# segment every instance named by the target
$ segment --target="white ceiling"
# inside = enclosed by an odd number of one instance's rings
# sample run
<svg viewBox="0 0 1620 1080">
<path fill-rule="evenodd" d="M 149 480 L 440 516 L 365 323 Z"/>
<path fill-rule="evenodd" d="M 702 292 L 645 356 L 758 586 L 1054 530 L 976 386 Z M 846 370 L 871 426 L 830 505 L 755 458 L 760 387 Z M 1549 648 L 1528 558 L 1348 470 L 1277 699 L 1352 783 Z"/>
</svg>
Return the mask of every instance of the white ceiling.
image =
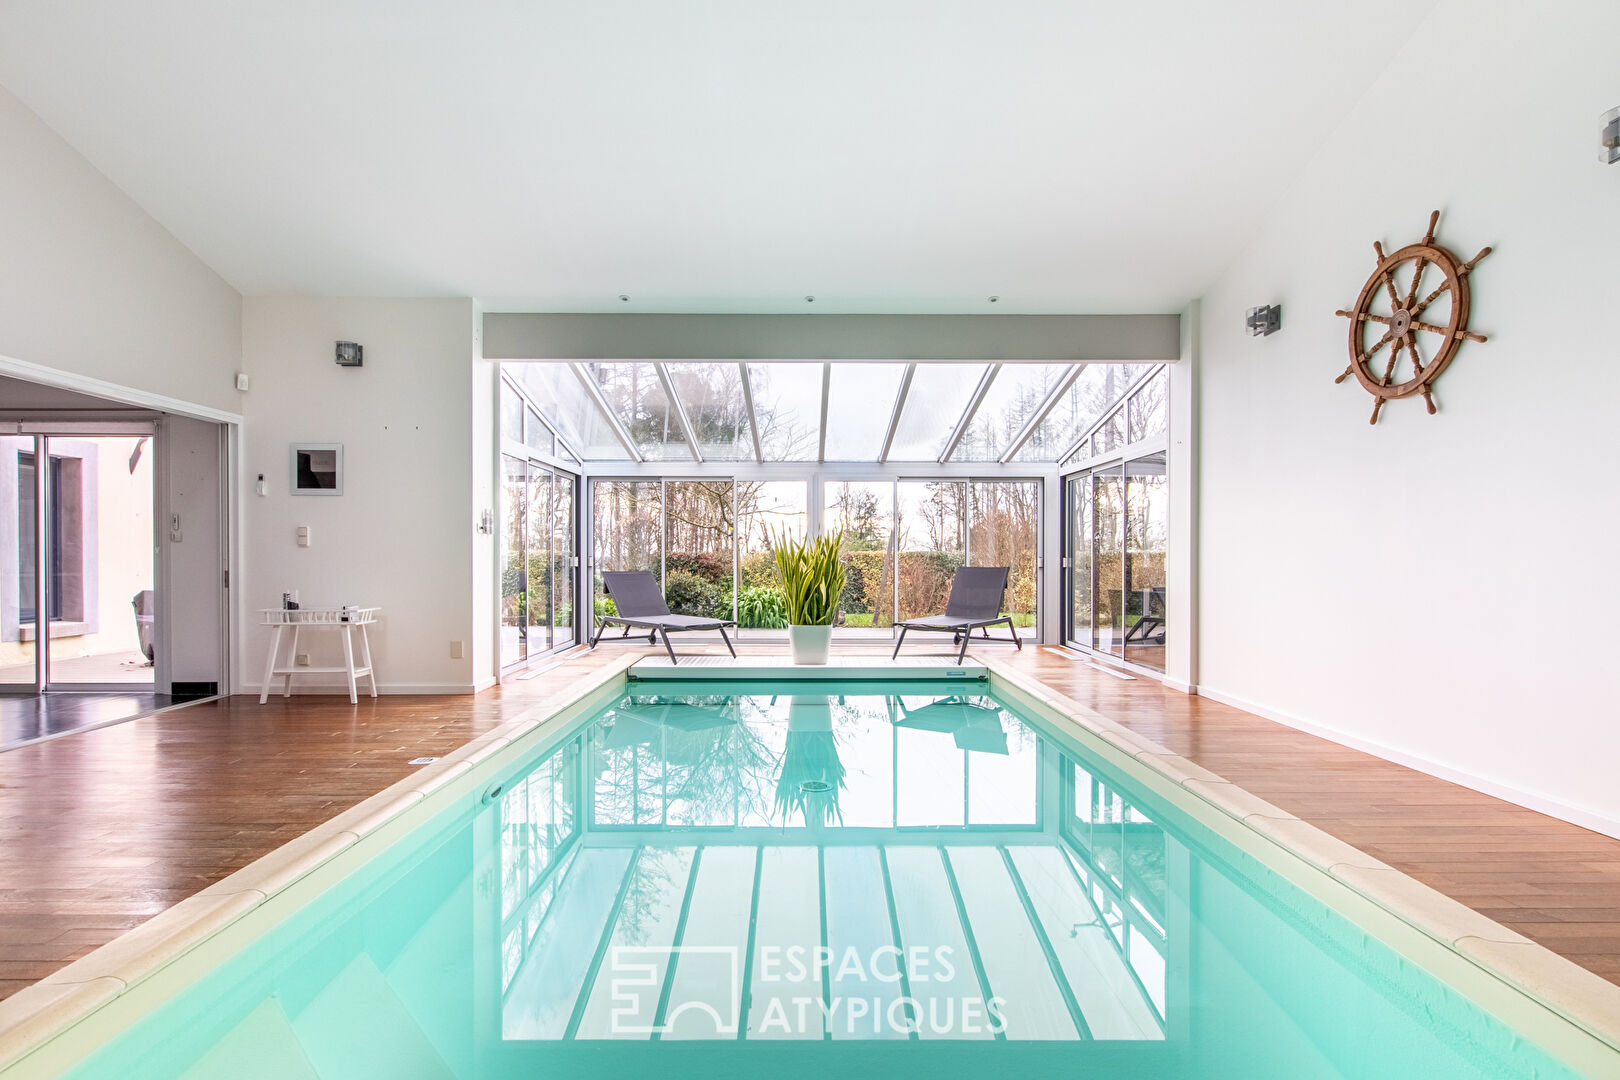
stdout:
<svg viewBox="0 0 1620 1080">
<path fill-rule="evenodd" d="M 467 296 L 510 310 L 1155 312 L 1177 310 L 1212 282 L 1259 219 L 1426 12 L 1434 0 L 1065 2 L 931 0 L 475 2 L 415 0 L 0 0 L 0 80 L 241 292 Z"/>
</svg>

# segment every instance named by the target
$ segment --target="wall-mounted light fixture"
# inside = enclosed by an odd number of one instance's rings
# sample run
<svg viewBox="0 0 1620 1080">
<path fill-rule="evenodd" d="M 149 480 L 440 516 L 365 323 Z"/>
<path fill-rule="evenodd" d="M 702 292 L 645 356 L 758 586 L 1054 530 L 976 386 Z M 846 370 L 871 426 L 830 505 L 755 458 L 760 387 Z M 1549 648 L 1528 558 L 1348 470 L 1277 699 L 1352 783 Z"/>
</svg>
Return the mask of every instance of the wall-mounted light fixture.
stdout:
<svg viewBox="0 0 1620 1080">
<path fill-rule="evenodd" d="M 1247 309 L 1245 319 L 1245 325 L 1249 336 L 1267 336 L 1281 329 L 1281 305 L 1268 305 Z"/>
<path fill-rule="evenodd" d="M 1602 114 L 1600 136 L 1600 161 L 1609 164 L 1620 162 L 1620 106 Z"/>
<path fill-rule="evenodd" d="M 361 345 L 355 342 L 337 341 L 335 347 L 335 361 L 338 366 L 349 367 L 358 367 L 363 366 L 363 351 Z"/>
</svg>

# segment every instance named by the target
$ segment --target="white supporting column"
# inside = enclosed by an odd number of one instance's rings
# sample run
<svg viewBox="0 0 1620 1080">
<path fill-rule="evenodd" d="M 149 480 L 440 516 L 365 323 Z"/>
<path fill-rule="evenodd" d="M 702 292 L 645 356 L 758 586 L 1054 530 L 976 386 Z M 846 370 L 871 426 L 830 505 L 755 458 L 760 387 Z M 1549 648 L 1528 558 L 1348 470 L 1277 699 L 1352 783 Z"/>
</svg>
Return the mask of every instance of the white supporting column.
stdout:
<svg viewBox="0 0 1620 1080">
<path fill-rule="evenodd" d="M 1199 469 L 1198 460 L 1200 300 L 1193 300 L 1181 317 L 1181 353 L 1179 361 L 1168 366 L 1170 385 L 1168 470 L 1170 497 L 1166 600 L 1167 620 L 1165 684 L 1186 693 L 1196 693 L 1198 648 L 1198 545 Z"/>
</svg>

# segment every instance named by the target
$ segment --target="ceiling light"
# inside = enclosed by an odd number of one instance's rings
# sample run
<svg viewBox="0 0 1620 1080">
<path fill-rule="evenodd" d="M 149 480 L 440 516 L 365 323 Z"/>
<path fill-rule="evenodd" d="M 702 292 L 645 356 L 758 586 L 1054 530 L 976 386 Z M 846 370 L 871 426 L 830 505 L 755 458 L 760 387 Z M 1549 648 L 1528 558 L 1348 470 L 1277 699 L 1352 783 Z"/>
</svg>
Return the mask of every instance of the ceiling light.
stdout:
<svg viewBox="0 0 1620 1080">
<path fill-rule="evenodd" d="M 996 303 L 1000 300 L 998 295 L 992 295 L 987 298 L 989 303 Z"/>
<path fill-rule="evenodd" d="M 808 295 L 804 297 L 805 303 L 811 303 L 815 302 L 815 295 Z"/>
<path fill-rule="evenodd" d="M 622 302 L 628 302 L 630 298 L 627 294 L 619 294 L 618 299 Z"/>
</svg>

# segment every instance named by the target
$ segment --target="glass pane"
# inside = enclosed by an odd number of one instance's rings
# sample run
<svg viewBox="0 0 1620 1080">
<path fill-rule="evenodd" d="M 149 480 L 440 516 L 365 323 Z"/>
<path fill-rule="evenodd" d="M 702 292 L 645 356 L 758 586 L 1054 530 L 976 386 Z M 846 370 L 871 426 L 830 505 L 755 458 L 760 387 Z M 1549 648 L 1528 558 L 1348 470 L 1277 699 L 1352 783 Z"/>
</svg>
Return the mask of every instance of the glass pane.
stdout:
<svg viewBox="0 0 1620 1080">
<path fill-rule="evenodd" d="M 552 562 L 552 640 L 555 648 L 573 644 L 575 637 L 573 610 L 576 593 L 577 571 L 574 564 L 575 550 L 575 478 L 563 473 L 553 473 L 550 529 L 552 536 L 551 554 Z"/>
<path fill-rule="evenodd" d="M 882 449 L 896 396 L 907 365 L 902 363 L 884 363 L 849 362 L 832 364 L 827 414 L 826 461 L 875 461 Z"/>
<path fill-rule="evenodd" d="M 594 615 L 616 614 L 616 609 L 604 590 L 600 573 L 604 570 L 650 570 L 656 579 L 662 578 L 662 539 L 661 484 L 657 482 L 611 481 L 594 481 L 591 486 L 593 501 L 592 545 Z"/>
<path fill-rule="evenodd" d="M 964 752 L 955 743 L 952 732 L 908 726 L 907 709 L 903 705 L 896 723 L 896 824 L 901 827 L 960 826 L 965 824 Z M 931 721 L 922 718 L 919 723 L 926 725 Z M 925 707 L 933 698 L 920 703 Z"/>
<path fill-rule="evenodd" d="M 1129 440 L 1133 442 L 1166 434 L 1167 429 L 1168 369 L 1164 367 L 1131 396 L 1129 411 Z"/>
<path fill-rule="evenodd" d="M 843 530 L 842 560 L 846 566 L 846 582 L 841 602 L 841 626 L 853 628 L 883 628 L 882 637 L 890 638 L 895 599 L 892 566 L 893 483 L 885 482 L 857 482 L 829 481 L 825 486 L 824 528 L 830 533 Z"/>
<path fill-rule="evenodd" d="M 1021 461 L 1052 461 L 1064 454 L 1110 409 L 1119 402 L 1129 386 L 1152 366 L 1145 364 L 1092 363 L 1084 366 L 1075 380 L 1066 390 L 1014 459 Z M 1090 456 L 1089 450 L 1081 450 L 1076 457 L 1083 459 Z"/>
<path fill-rule="evenodd" d="M 937 461 L 987 369 L 986 364 L 920 363 L 914 375 L 889 456 L 888 461 Z"/>
<path fill-rule="evenodd" d="M 1125 445 L 1125 422 L 1124 409 L 1121 408 L 1110 415 L 1094 435 L 1093 440 L 1094 453 L 1100 455 L 1110 453 Z"/>
<path fill-rule="evenodd" d="M 899 611 L 901 620 L 944 613 L 954 572 L 964 561 L 967 526 L 967 500 L 966 483 L 958 481 L 935 482 L 901 482 L 896 485 L 899 513 L 898 563 Z"/>
<path fill-rule="evenodd" d="M 530 464 L 529 469 L 528 488 L 529 512 L 526 542 L 526 647 L 534 655 L 550 649 L 551 603 L 551 475 L 549 470 Z"/>
<path fill-rule="evenodd" d="M 820 449 L 820 416 L 824 365 L 820 363 L 760 362 L 748 364 L 751 390 L 764 459 L 770 461 L 812 461 L 817 459 Z"/>
<path fill-rule="evenodd" d="M 36 475 L 34 441 L 32 437 L 2 436 L 0 443 L 0 493 L 14 481 L 17 507 L 14 523 L 18 540 L 17 593 L 16 613 L 5 611 L 6 621 L 0 628 L 0 684 L 33 684 L 35 680 L 36 534 Z"/>
<path fill-rule="evenodd" d="M 698 439 L 700 450 L 706 460 L 753 460 L 754 452 L 742 387 L 742 372 L 739 364 L 732 362 L 710 362 L 706 363 L 667 363 L 666 367 L 677 394 Z"/>
<path fill-rule="evenodd" d="M 1003 364 L 952 457 L 953 461 L 997 461 L 1025 425 L 1073 366 L 1066 364 L 1005 363 Z"/>
<path fill-rule="evenodd" d="M 968 803 L 967 824 L 982 826 L 1030 826 L 1038 823 L 1038 793 L 1037 772 L 1040 742 L 1033 731 L 1004 710 L 986 710 L 987 716 L 975 719 L 956 739 L 966 752 Z"/>
<path fill-rule="evenodd" d="M 560 435 L 587 460 L 628 460 L 629 456 L 596 406 L 567 365 L 559 362 L 520 362 L 502 364 L 503 372 L 513 377 L 558 429 Z"/>
<path fill-rule="evenodd" d="M 1068 500 L 1067 547 L 1070 563 L 1068 577 L 1069 591 L 1070 640 L 1089 646 L 1091 642 L 1092 600 L 1093 589 L 1092 478 L 1088 475 L 1071 478 L 1068 483 Z"/>
<path fill-rule="evenodd" d="M 46 519 L 47 546 L 44 560 L 49 621 L 49 677 L 51 684 L 153 684 L 155 591 L 153 453 L 149 436 L 47 438 Z"/>
<path fill-rule="evenodd" d="M 526 658 L 528 592 L 526 554 L 526 541 L 528 508 L 526 462 L 503 454 L 503 481 L 501 494 L 502 556 L 500 623 L 500 661 L 502 668 Z"/>
<path fill-rule="evenodd" d="M 595 379 L 604 396 L 640 452 L 650 460 L 692 460 L 678 416 L 672 408 L 653 364 L 646 362 L 593 362 L 583 365 L 588 375 Z"/>
<path fill-rule="evenodd" d="M 775 575 L 770 536 L 785 534 L 802 538 L 807 532 L 807 484 L 802 481 L 746 481 L 738 483 L 739 531 L 739 625 L 744 628 L 780 629 L 785 626 L 785 602 Z"/>
<path fill-rule="evenodd" d="M 522 400 L 513 388 L 503 380 L 500 386 L 500 437 L 502 441 L 521 443 L 523 439 L 523 422 L 524 408 Z"/>
<path fill-rule="evenodd" d="M 1037 564 L 1039 524 L 1039 481 L 1001 481 L 997 482 L 975 482 L 970 485 L 970 513 L 969 562 L 975 566 L 1008 566 L 1010 571 L 1002 612 L 1011 616 L 1021 637 L 1032 637 L 1036 634 L 1038 581 Z"/>
<path fill-rule="evenodd" d="M 1124 641 L 1126 659 L 1160 671 L 1164 670 L 1166 557 L 1168 538 L 1168 482 L 1165 455 L 1158 454 L 1129 462 L 1126 467 L 1126 561 L 1127 619 L 1129 630 Z"/>
<path fill-rule="evenodd" d="M 551 432 L 533 409 L 527 409 L 525 421 L 525 444 L 531 449 L 543 454 L 550 455 L 554 453 L 553 437 Z"/>
<path fill-rule="evenodd" d="M 1092 631 L 1092 646 L 1122 656 L 1125 627 L 1123 595 L 1124 480 L 1119 466 L 1093 474 L 1093 518 L 1095 542 L 1093 560 L 1096 605 Z"/>
<path fill-rule="evenodd" d="M 729 480 L 717 481 L 670 481 L 665 484 L 665 599 L 672 613 L 730 620 L 733 616 L 733 483 Z"/>
</svg>

